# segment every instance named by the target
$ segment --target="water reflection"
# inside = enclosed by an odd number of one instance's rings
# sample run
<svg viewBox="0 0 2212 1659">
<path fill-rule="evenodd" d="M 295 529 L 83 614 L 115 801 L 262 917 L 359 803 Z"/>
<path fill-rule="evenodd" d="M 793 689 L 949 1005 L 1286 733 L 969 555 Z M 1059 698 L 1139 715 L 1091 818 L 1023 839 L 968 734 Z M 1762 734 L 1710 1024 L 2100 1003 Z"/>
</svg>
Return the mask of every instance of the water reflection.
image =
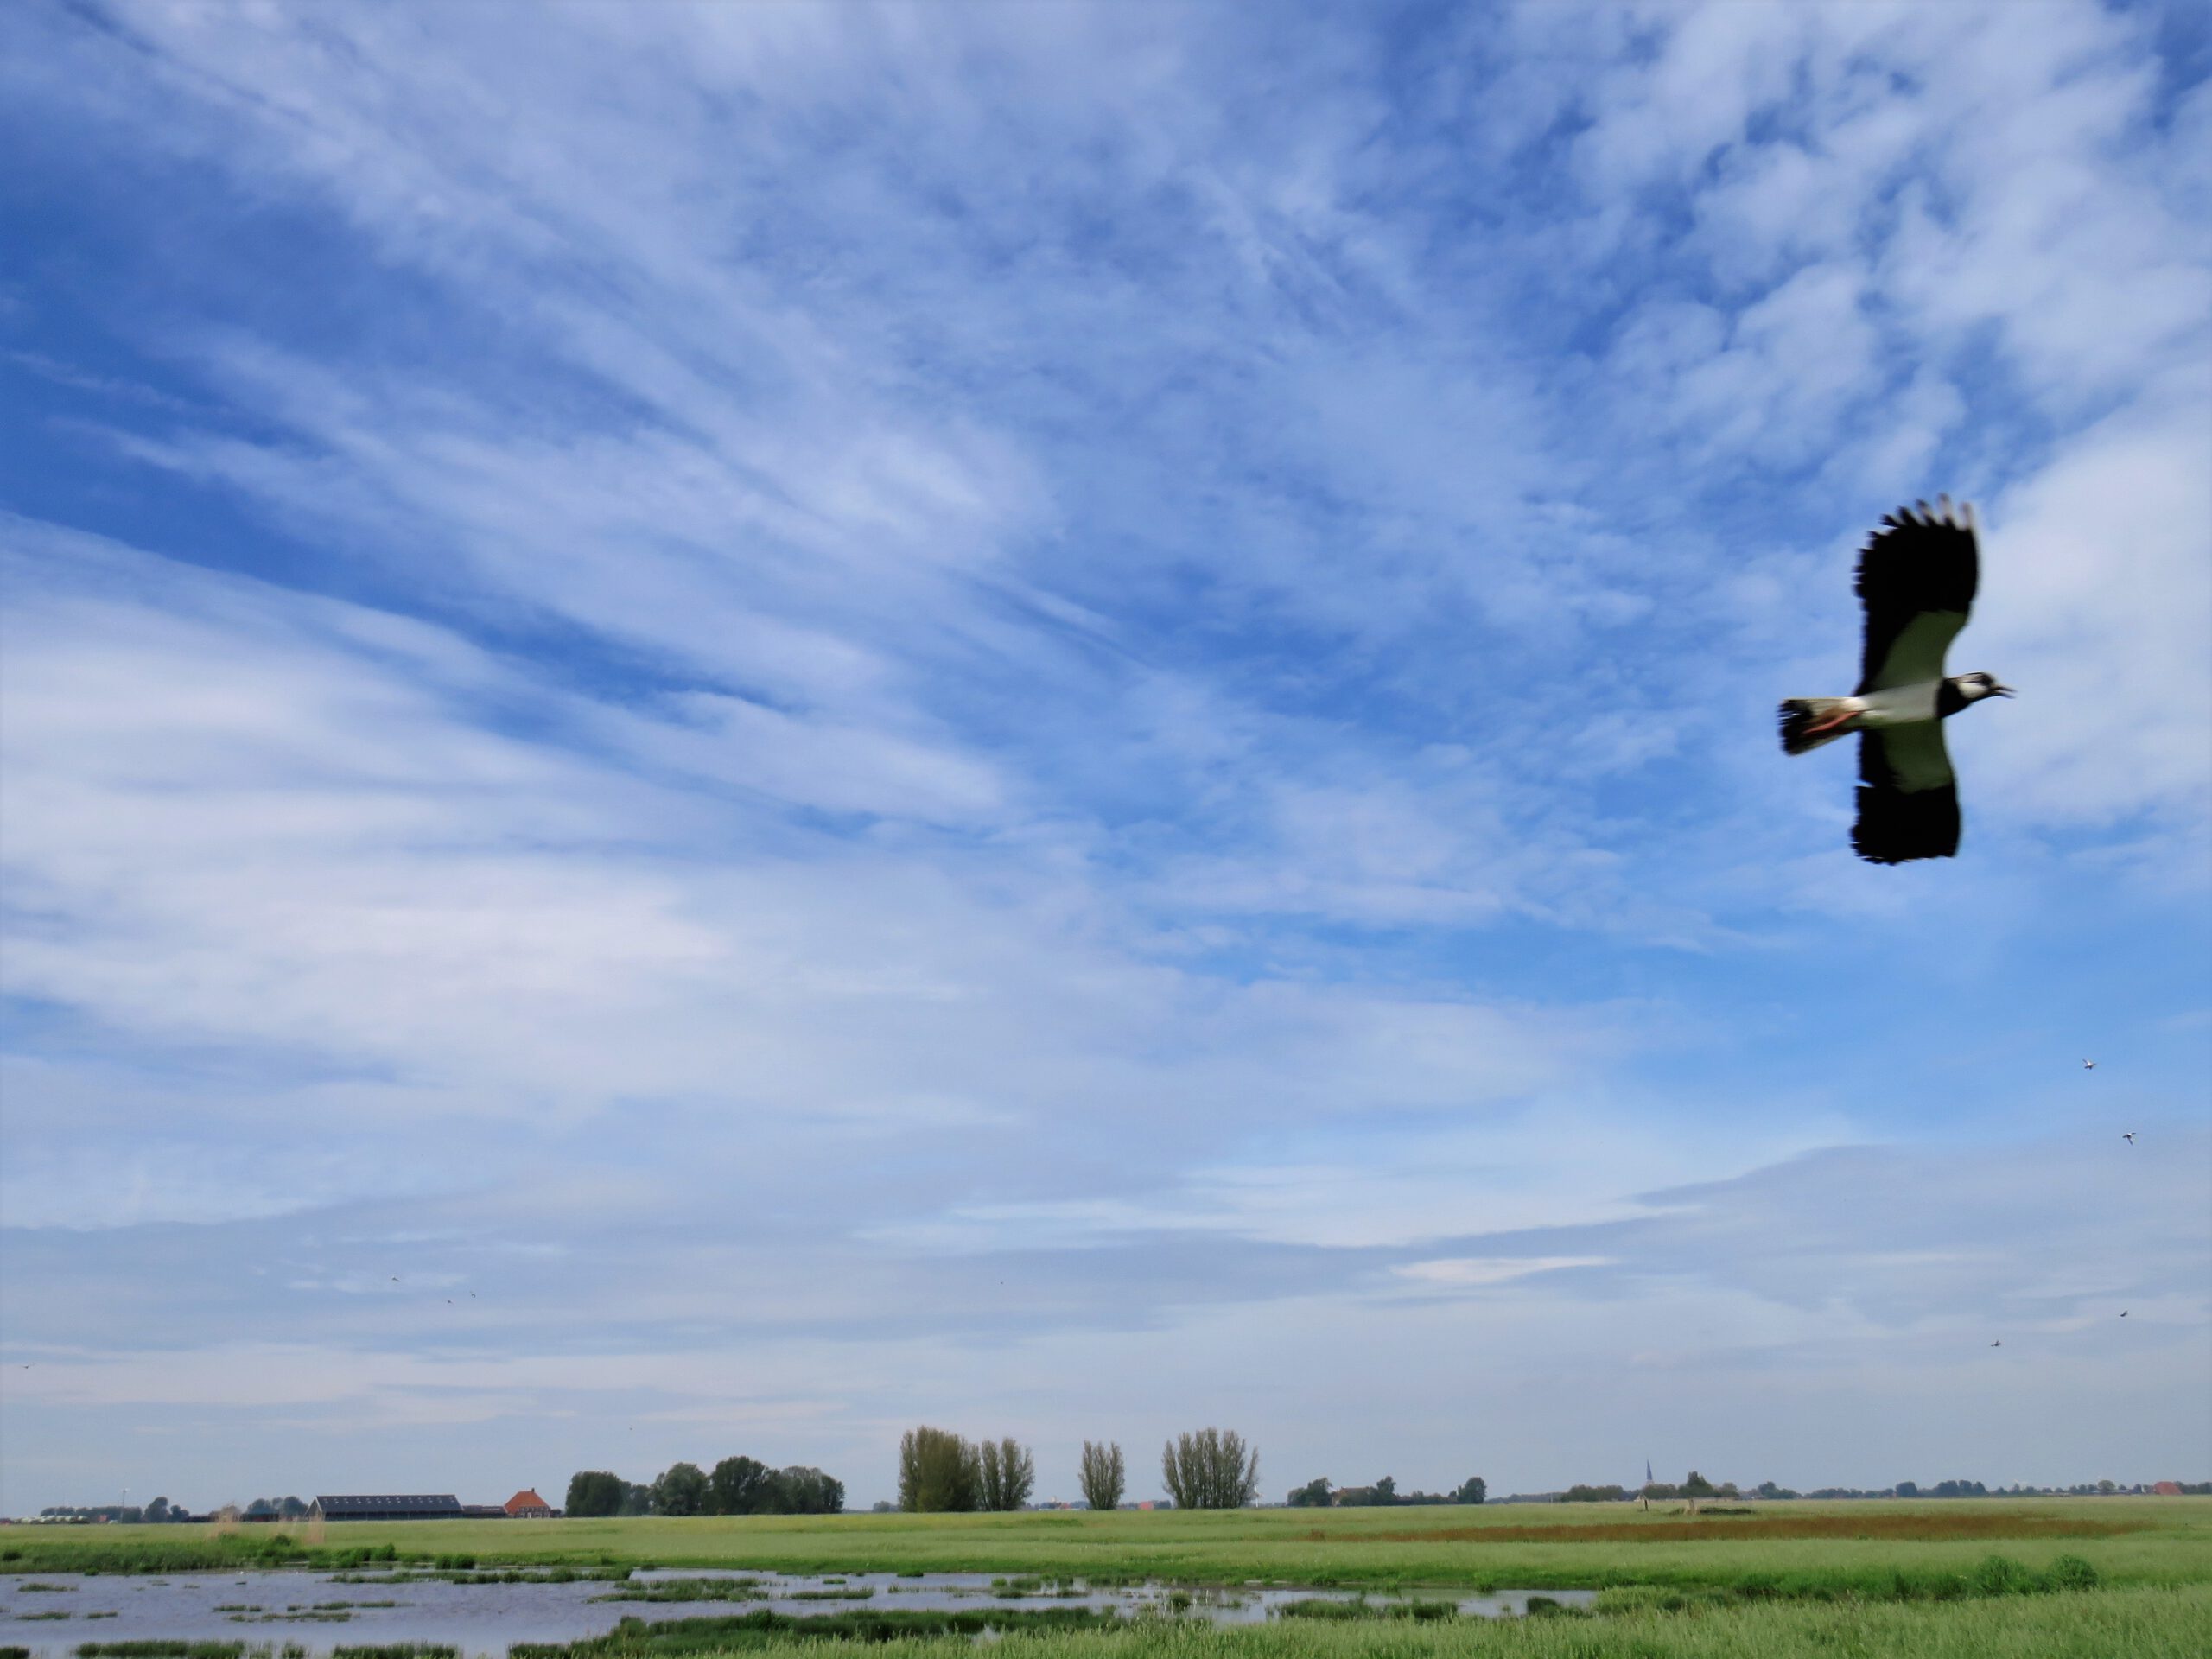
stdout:
<svg viewBox="0 0 2212 1659">
<path fill-rule="evenodd" d="M 1268 1586 L 1192 1589 L 1152 1583 L 1093 1586 L 1080 1579 L 960 1573 L 797 1575 L 725 1568 L 641 1570 L 624 1580 L 502 1583 L 488 1578 L 455 1581 L 400 1571 L 388 1573 L 277 1572 L 145 1577 L 118 1575 L 0 1575 L 0 1646 L 28 1648 L 35 1659 L 69 1659 L 79 1643 L 159 1639 L 238 1641 L 327 1655 L 334 1646 L 421 1642 L 499 1659 L 513 1643 L 567 1643 L 611 1630 L 621 1618 L 693 1618 L 766 1609 L 796 1617 L 863 1611 L 1065 1607 L 1201 1618 L 1217 1624 L 1260 1624 L 1299 1601 L 1351 1602 L 1356 1592 Z M 1523 1614 L 1531 1592 L 1572 1606 L 1589 1604 L 1588 1591 L 1502 1591 L 1488 1596 L 1451 1597 L 1432 1591 L 1397 1596 L 1369 1594 L 1370 1603 L 1452 1600 L 1464 1616 L 1496 1618 Z"/>
</svg>

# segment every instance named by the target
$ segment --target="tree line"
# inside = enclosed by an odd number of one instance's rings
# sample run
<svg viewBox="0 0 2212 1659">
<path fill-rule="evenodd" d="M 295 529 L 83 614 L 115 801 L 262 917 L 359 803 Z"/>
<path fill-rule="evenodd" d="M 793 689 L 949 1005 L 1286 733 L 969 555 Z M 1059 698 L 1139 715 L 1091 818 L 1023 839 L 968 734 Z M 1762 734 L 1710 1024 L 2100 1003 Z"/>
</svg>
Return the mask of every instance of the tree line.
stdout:
<svg viewBox="0 0 2212 1659">
<path fill-rule="evenodd" d="M 1019 1510 L 1027 1503 L 1035 1485 L 1034 1452 L 1012 1438 L 971 1441 L 953 1432 L 925 1424 L 906 1432 L 900 1442 L 898 1509 L 912 1512 L 955 1512 Z M 1162 1479 L 1172 1503 L 1186 1509 L 1231 1509 L 1249 1506 L 1257 1499 L 1259 1453 L 1236 1432 L 1210 1427 L 1179 1434 L 1162 1447 Z M 1127 1490 L 1127 1459 L 1118 1442 L 1084 1440 L 1077 1474 L 1085 1503 L 1093 1510 L 1111 1510 L 1120 1506 Z"/>
<path fill-rule="evenodd" d="M 570 1516 L 613 1516 L 652 1514 L 675 1516 L 763 1514 L 824 1514 L 842 1512 L 845 1497 L 843 1484 L 812 1466 L 793 1465 L 777 1470 L 747 1456 L 733 1456 L 719 1461 L 709 1472 L 690 1462 L 677 1462 L 646 1484 L 632 1483 L 608 1471 L 578 1471 L 569 1484 L 563 1510 Z"/>
<path fill-rule="evenodd" d="M 1034 1453 L 1011 1437 L 971 1441 L 953 1432 L 926 1425 L 908 1430 L 901 1438 L 899 1466 L 899 1509 L 912 1512 L 1012 1511 L 1023 1508 L 1035 1488 Z"/>
<path fill-rule="evenodd" d="M 207 1521 L 207 1515 L 195 1515 L 182 1506 L 173 1505 L 164 1495 L 144 1505 L 111 1504 L 92 1506 L 51 1505 L 39 1511 L 41 1518 L 124 1524 L 149 1524 Z M 280 1498 L 256 1498 L 245 1506 L 224 1506 L 246 1516 L 298 1519 L 309 1514 L 309 1505 L 294 1495 Z"/>
<path fill-rule="evenodd" d="M 1385 1476 L 1369 1486 L 1335 1487 L 1326 1478 L 1318 1478 L 1292 1491 L 1286 1500 L 1290 1507 L 1382 1507 L 1411 1505 L 1483 1504 L 1487 1498 L 1486 1481 L 1480 1476 L 1471 1477 L 1447 1493 L 1397 1492 L 1394 1477 Z"/>
<path fill-rule="evenodd" d="M 2149 1489 L 2139 1484 L 2130 1487 L 2108 1480 L 2066 1487 L 2041 1487 L 2022 1484 L 1991 1489 L 1972 1479 L 1945 1479 L 1926 1488 L 1909 1479 L 1884 1489 L 1826 1487 L 1802 1492 L 1764 1480 L 1745 1493 L 1732 1482 L 1712 1484 L 1694 1470 L 1682 1483 L 1650 1482 L 1635 1489 L 1620 1484 L 1575 1484 L 1554 1497 L 1561 1503 L 1618 1502 L 1634 1499 L 1681 1499 L 1694 1503 L 1711 1497 L 1726 1499 L 1754 1497 L 1765 1501 L 1944 1498 L 2141 1494 Z M 2212 1494 L 2212 1483 L 2181 1484 L 2183 1494 Z"/>
<path fill-rule="evenodd" d="M 131 1524 L 162 1522 L 185 1516 L 184 1510 L 174 1510 L 164 1497 L 148 1505 L 105 1504 L 91 1506 L 56 1505 L 45 1507 L 38 1512 L 41 1520 Z"/>
</svg>

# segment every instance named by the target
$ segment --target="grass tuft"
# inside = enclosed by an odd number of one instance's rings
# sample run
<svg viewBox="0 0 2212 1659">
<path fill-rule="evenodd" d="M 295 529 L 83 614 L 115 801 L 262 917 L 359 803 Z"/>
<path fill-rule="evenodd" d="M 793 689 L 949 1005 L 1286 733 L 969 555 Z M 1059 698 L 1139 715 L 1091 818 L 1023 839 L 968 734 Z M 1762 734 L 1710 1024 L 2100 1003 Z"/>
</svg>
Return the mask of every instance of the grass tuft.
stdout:
<svg viewBox="0 0 2212 1659">
<path fill-rule="evenodd" d="M 988 1630 L 1010 1641 L 1016 1635 L 1066 1634 L 1122 1623 L 1115 1614 L 1084 1609 L 1055 1608 L 1037 1610 L 852 1611 L 824 1615 L 788 1615 L 765 1609 L 742 1615 L 658 1621 L 624 1618 L 613 1632 L 568 1644 L 515 1644 L 508 1659 L 677 1659 L 677 1656 L 715 1654 L 772 1646 L 799 1647 L 826 1641 L 881 1643 L 916 1638 L 974 1637 Z"/>
<path fill-rule="evenodd" d="M 1426 1623 L 1459 1618 L 1458 1604 L 1451 1601 L 1420 1600 L 1372 1602 L 1363 1597 L 1347 1600 L 1330 1598 L 1307 1598 L 1279 1605 L 1273 1611 L 1274 1618 L 1336 1622 L 1392 1619 Z"/>
<path fill-rule="evenodd" d="M 670 1580 L 628 1584 L 620 1590 L 592 1598 L 598 1602 L 654 1602 L 658 1603 L 709 1601 L 731 1602 L 765 1599 L 765 1593 L 757 1577 Z"/>
</svg>

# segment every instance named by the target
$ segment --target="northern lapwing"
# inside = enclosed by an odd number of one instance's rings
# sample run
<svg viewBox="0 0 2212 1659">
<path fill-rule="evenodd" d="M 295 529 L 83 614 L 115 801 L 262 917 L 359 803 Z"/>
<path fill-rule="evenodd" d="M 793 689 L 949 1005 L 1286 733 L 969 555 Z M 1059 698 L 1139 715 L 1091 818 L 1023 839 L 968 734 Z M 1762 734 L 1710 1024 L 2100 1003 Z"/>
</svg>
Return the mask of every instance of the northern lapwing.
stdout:
<svg viewBox="0 0 2212 1659">
<path fill-rule="evenodd" d="M 1967 624 L 1978 584 L 1978 543 L 1971 507 L 1955 509 L 1946 495 L 1932 512 L 1925 501 L 1887 516 L 1862 551 L 1854 587 L 1865 611 L 1862 677 L 1850 697 L 1794 698 L 1780 704 L 1782 747 L 1788 754 L 1801 754 L 1853 731 L 1860 734 L 1860 778 L 1852 845 L 1861 859 L 1881 865 L 1955 855 L 1961 830 L 1955 781 L 1940 722 L 1975 701 L 2013 694 L 1986 672 L 1946 677 L 1943 661 L 1950 642 Z"/>
<path fill-rule="evenodd" d="M 2092 1058 L 2085 1058 L 2082 1063 L 2083 1069 L 2089 1070 L 2094 1070 L 2097 1063 Z"/>
<path fill-rule="evenodd" d="M 2122 1132 L 2122 1138 L 2132 1146 L 2135 1141 L 2135 1132 Z"/>
</svg>

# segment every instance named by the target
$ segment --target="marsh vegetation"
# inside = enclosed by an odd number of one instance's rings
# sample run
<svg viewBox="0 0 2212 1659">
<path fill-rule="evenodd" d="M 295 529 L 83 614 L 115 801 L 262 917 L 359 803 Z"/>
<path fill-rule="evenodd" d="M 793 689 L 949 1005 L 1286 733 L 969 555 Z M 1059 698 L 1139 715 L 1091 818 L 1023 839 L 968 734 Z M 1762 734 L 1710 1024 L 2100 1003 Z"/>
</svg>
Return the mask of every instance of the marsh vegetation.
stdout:
<svg viewBox="0 0 2212 1659">
<path fill-rule="evenodd" d="M 327 1581 L 401 1586 L 492 1609 L 499 1594 L 562 1598 L 558 1641 L 512 1633 L 548 1652 L 579 1637 L 607 1652 L 813 1648 L 835 1636 L 891 1647 L 974 1639 L 976 1627 L 1046 1659 L 1141 1659 L 1161 1642 L 1151 1624 L 1173 1625 L 1190 1648 L 1357 1659 L 1389 1632 L 1398 1658 L 1466 1652 L 1695 1655 L 1789 1651 L 1790 1643 L 1836 1640 L 1853 1652 L 2049 1653 L 2212 1651 L 2202 1637 L 2212 1596 L 2212 1500 L 2190 1497 L 1975 1503 L 1796 1503 L 1726 1516 L 1645 1513 L 1615 1504 L 1405 1510 L 990 1513 L 380 1524 L 376 1544 L 332 1549 L 277 1533 L 178 1537 L 179 1528 L 54 1529 L 6 1545 L 13 1642 L 47 1656 L 70 1655 L 79 1624 L 32 1620 L 42 1611 L 86 1619 L 123 1605 L 108 1596 L 68 1595 L 61 1576 L 91 1569 L 94 1584 L 192 1586 L 194 1605 L 383 1622 L 388 1590 L 346 1604 L 265 1577 L 250 1592 L 185 1568 L 322 1570 Z M 1512 1635 L 1467 1617 L 1470 1598 L 1506 1586 L 1538 1592 L 1507 1607 Z M 652 1637 L 576 1616 L 608 1595 L 635 1606 Z M 1574 1631 L 1580 1646 L 1553 1647 L 1538 1626 Z M 137 1614 L 121 1634 L 160 1633 Z M 438 1625 L 390 1631 L 447 1639 Z M 1198 1627 L 1258 1620 L 1257 1632 Z"/>
</svg>

